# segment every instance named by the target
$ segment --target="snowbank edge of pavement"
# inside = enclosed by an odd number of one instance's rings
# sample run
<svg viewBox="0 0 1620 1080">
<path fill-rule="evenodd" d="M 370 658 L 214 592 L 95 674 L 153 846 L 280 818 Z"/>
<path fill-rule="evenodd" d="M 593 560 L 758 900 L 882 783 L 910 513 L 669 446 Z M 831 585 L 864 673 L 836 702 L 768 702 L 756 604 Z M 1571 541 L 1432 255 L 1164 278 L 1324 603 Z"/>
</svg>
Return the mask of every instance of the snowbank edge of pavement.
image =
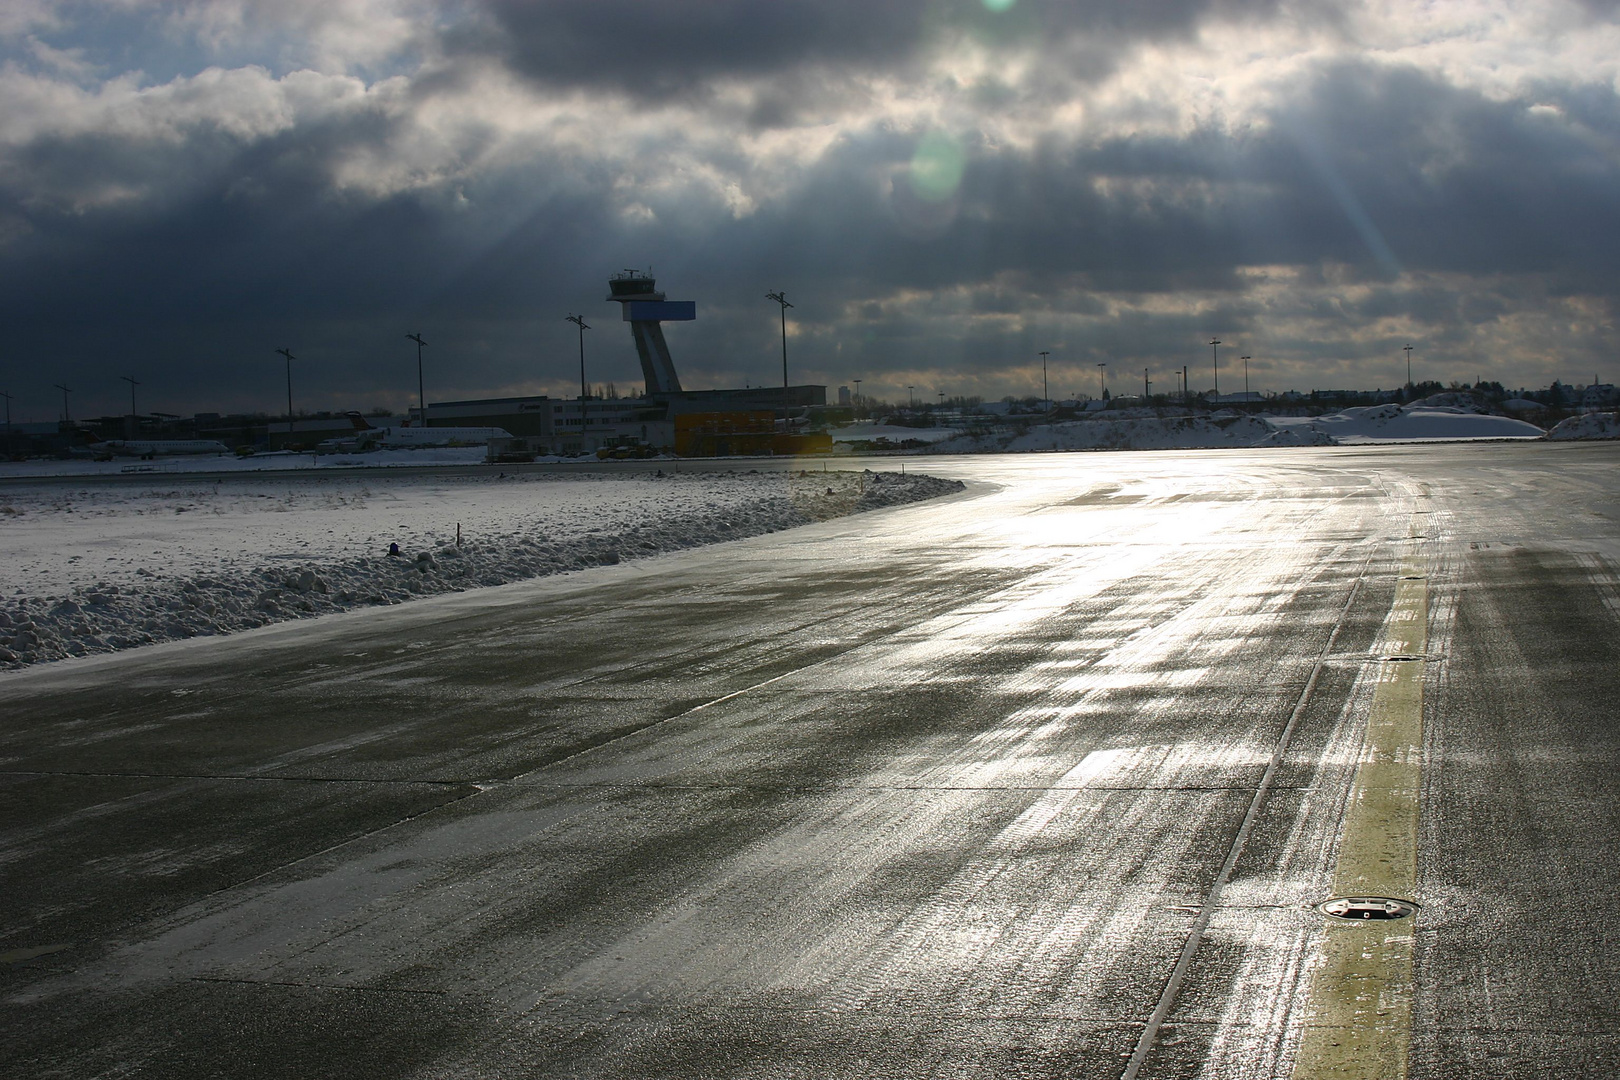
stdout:
<svg viewBox="0 0 1620 1080">
<path fill-rule="evenodd" d="M 913 473 L 789 474 L 788 492 L 770 491 L 748 507 L 694 511 L 610 536 L 584 534 L 556 539 L 554 526 L 502 547 L 473 543 L 387 556 L 313 556 L 294 565 L 264 565 L 251 572 L 160 577 L 138 587 L 79 585 L 62 598 L 15 596 L 0 599 L 0 672 L 17 671 L 60 659 L 109 653 L 168 641 L 227 634 L 369 606 L 392 605 L 427 596 L 501 585 L 774 532 L 857 513 L 926 500 L 965 490 L 962 482 Z"/>
</svg>

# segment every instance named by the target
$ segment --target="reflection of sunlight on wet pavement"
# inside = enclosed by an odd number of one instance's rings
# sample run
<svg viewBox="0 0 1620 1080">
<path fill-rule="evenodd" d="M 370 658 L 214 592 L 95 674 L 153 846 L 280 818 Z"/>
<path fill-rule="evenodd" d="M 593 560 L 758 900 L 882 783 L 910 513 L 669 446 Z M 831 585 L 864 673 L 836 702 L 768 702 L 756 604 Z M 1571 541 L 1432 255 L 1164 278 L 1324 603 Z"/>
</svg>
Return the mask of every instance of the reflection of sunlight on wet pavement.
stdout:
<svg viewBox="0 0 1620 1080">
<path fill-rule="evenodd" d="M 513 1054 L 557 1046 L 602 1074 L 624 1049 L 681 1040 L 708 1067 L 739 1041 L 784 1062 L 786 1038 L 840 1067 L 827 1075 L 906 1074 L 917 1060 L 1000 1075 L 1065 1075 L 1065 1066 L 1127 1058 L 1187 941 L 1200 951 L 1183 1008 L 1159 1043 L 1188 1066 L 1155 1062 L 1153 1075 L 1286 1075 L 1304 959 L 1360 754 L 1360 705 L 1385 594 L 1374 584 L 1384 550 L 1405 552 L 1416 485 L 1344 454 L 1165 454 L 927 462 L 971 483 L 966 493 L 636 566 L 613 568 L 589 585 L 561 582 L 512 589 L 501 612 L 467 595 L 438 608 L 454 620 L 381 612 L 348 625 L 341 648 L 309 631 L 321 661 L 354 670 L 297 684 L 264 730 L 280 730 L 291 696 L 348 689 L 324 725 L 387 713 L 309 744 L 299 776 L 376 762 L 380 748 L 418 739 L 410 758 L 447 775 L 505 778 L 428 817 L 408 820 L 209 898 L 182 931 L 104 966 L 147 975 L 467 995 L 510 1024 Z M 1212 892 L 1253 799 L 1265 801 L 1225 892 Z M 465 1072 L 493 1075 L 506 1027 L 467 1054 Z M 407 660 L 361 658 L 377 639 L 432 642 Z M 1023 1069 L 1019 1053 L 1041 1046 L 1060 1067 Z M 234 644 L 208 654 L 241 665 L 264 658 Z M 243 724 L 262 723 L 246 695 L 230 699 Z M 1282 754 L 1279 735 L 1300 709 L 1301 734 Z M 802 476 L 812 504 L 831 482 Z"/>
</svg>

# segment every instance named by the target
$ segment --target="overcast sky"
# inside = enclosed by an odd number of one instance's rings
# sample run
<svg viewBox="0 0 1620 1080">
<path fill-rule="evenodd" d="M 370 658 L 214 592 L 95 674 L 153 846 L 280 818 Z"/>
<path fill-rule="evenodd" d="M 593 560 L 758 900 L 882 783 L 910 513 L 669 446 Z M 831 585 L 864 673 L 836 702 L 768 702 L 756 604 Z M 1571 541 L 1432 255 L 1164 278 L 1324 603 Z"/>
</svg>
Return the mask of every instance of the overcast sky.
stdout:
<svg viewBox="0 0 1620 1080">
<path fill-rule="evenodd" d="M 131 375 L 141 411 L 284 410 L 284 347 L 292 349 L 296 408 L 404 407 L 416 394 L 414 331 L 425 336 L 429 401 L 507 393 L 578 393 L 577 336 L 565 315 L 584 313 L 590 381 L 641 384 L 629 331 L 603 297 L 613 271 L 650 267 L 671 299 L 697 301 L 698 321 L 666 328 L 687 388 L 779 382 L 779 311 L 763 294 L 787 291 L 792 382 L 850 384 L 878 396 L 1039 393 L 1041 349 L 1050 352 L 1052 394 L 1097 393 L 1099 362 L 1112 390 L 1172 389 L 1184 363 L 1197 390 L 1212 385 L 1210 338 L 1221 338 L 1220 389 L 1242 390 L 1242 354 L 1255 390 L 1398 386 L 1410 343 L 1415 377 L 1530 385 L 1620 379 L 1620 15 L 1613 0 L 1316 3 L 1257 0 L 703 0 L 649 4 L 520 0 L 79 0 L 9 0 L 0 7 L 0 380 L 21 419 L 55 419 L 67 384 L 75 417 L 127 411 Z"/>
</svg>

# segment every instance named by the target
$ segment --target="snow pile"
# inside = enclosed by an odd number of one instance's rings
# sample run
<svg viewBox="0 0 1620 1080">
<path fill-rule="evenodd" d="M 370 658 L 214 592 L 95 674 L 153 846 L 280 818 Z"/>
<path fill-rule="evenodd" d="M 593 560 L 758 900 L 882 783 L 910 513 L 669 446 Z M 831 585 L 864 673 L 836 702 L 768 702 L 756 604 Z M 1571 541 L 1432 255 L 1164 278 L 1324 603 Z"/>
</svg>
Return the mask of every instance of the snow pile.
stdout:
<svg viewBox="0 0 1620 1080">
<path fill-rule="evenodd" d="M 1346 409 L 1339 413 L 1315 417 L 1268 418 L 1277 427 L 1308 427 L 1328 435 L 1341 444 L 1362 444 L 1389 441 L 1444 441 L 1515 438 L 1539 438 L 1545 433 L 1533 424 L 1508 417 L 1478 413 L 1477 406 L 1432 405 L 1416 402 L 1408 405 L 1390 404 Z"/>
<path fill-rule="evenodd" d="M 1159 417 L 1109 414 L 1090 419 L 969 432 L 935 443 L 928 453 L 975 453 L 1110 449 L 1131 450 L 1316 446 L 1394 441 L 1448 441 L 1482 439 L 1541 438 L 1542 429 L 1521 420 L 1488 414 L 1469 395 L 1452 393 L 1406 405 L 1392 404 L 1348 409 L 1334 414 L 1312 417 L 1249 416 L 1226 410 L 1209 415 Z"/>
<path fill-rule="evenodd" d="M 12 486 L 0 492 L 0 540 L 7 555 L 0 587 L 0 668 L 202 635 L 230 633 L 281 621 L 536 577 L 786 529 L 819 520 L 960 491 L 961 483 L 913 474 L 832 472 L 800 473 L 740 471 L 579 477 L 458 475 L 386 476 L 261 475 L 110 483 L 61 481 Z"/>
<path fill-rule="evenodd" d="M 835 443 L 872 441 L 883 439 L 896 443 L 911 440 L 934 442 L 956 435 L 959 429 L 947 427 L 932 427 L 920 428 L 862 420 L 834 429 L 830 433 Z"/>
<path fill-rule="evenodd" d="M 1556 425 L 1545 437 L 1550 440 L 1595 440 L 1620 438 L 1620 413 L 1590 413 L 1567 418 Z"/>
<path fill-rule="evenodd" d="M 1190 416 L 1164 418 L 1088 419 L 978 434 L 966 434 L 934 444 L 929 453 L 1025 452 L 1063 450 L 1121 450 L 1247 447 L 1259 444 L 1274 434 L 1274 429 L 1261 419 L 1232 414 L 1218 417 Z"/>
<path fill-rule="evenodd" d="M 1490 410 L 1475 393 L 1466 391 L 1447 391 L 1431 395 L 1412 403 L 1407 407 L 1435 407 L 1452 408 L 1479 414 L 1489 414 Z"/>
<path fill-rule="evenodd" d="M 1255 445 L 1265 447 L 1324 446 L 1337 445 L 1337 441 L 1331 435 L 1307 425 L 1279 427 Z"/>
</svg>

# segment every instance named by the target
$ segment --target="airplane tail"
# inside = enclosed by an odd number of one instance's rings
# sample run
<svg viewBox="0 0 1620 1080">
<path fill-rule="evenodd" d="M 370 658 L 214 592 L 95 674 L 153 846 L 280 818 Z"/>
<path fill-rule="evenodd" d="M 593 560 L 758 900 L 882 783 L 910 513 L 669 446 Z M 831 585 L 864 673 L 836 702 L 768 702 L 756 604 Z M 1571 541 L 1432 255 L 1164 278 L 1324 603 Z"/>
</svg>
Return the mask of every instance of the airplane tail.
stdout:
<svg viewBox="0 0 1620 1080">
<path fill-rule="evenodd" d="M 356 431 L 361 431 L 370 430 L 374 427 L 357 411 L 349 411 L 344 414 L 351 422 Z"/>
</svg>

